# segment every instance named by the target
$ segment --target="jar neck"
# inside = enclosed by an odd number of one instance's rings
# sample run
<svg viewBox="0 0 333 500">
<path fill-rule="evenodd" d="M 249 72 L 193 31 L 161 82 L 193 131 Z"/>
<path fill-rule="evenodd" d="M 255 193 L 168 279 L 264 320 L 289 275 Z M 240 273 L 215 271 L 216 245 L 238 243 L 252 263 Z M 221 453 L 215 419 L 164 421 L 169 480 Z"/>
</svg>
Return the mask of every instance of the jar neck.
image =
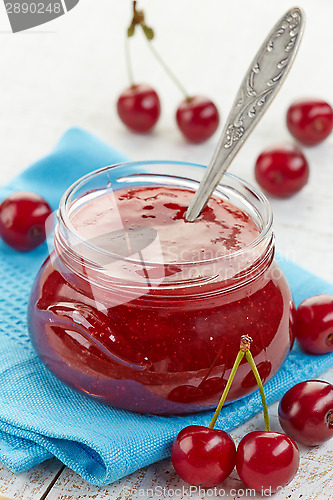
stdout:
<svg viewBox="0 0 333 500">
<path fill-rule="evenodd" d="M 75 241 L 60 220 L 56 227 L 54 240 L 55 246 L 55 255 L 59 262 L 57 268 L 64 274 L 74 274 L 78 278 L 91 286 L 120 293 L 149 293 L 155 295 L 161 295 L 165 293 L 169 296 L 173 291 L 175 295 L 194 295 L 198 293 L 202 294 L 204 288 L 206 294 L 217 292 L 226 292 L 259 279 L 269 268 L 273 260 L 275 249 L 273 232 L 269 231 L 264 239 L 258 245 L 247 247 L 229 256 L 209 260 L 183 264 L 175 263 L 151 264 L 143 259 L 139 262 L 126 259 L 113 259 L 102 253 L 85 246 L 83 242 Z"/>
<path fill-rule="evenodd" d="M 71 272 L 93 286 L 105 289 L 123 291 L 136 294 L 194 294 L 199 290 L 227 289 L 241 285 L 260 276 L 271 262 L 274 254 L 274 239 L 272 231 L 272 214 L 267 199 L 244 181 L 230 174 L 226 173 L 214 192 L 214 196 L 221 198 L 237 208 L 240 212 L 245 214 L 245 221 L 250 219 L 258 227 L 258 235 L 252 241 L 236 251 L 229 251 L 221 245 L 221 256 L 216 245 L 210 255 L 205 255 L 203 260 L 184 261 L 185 257 L 174 257 L 180 262 L 170 262 L 171 258 L 164 259 L 163 247 L 159 242 L 158 232 L 148 225 L 136 226 L 139 232 L 131 241 L 132 226 L 125 230 L 120 217 L 109 226 L 103 217 L 106 213 L 104 204 L 98 205 L 102 215 L 102 223 L 97 224 L 98 213 L 90 221 L 86 211 L 82 226 L 73 224 L 74 217 L 92 201 L 102 197 L 108 201 L 107 206 L 110 211 L 118 209 L 114 193 L 118 189 L 129 190 L 134 187 L 149 188 L 159 186 L 165 188 L 179 188 L 195 191 L 202 179 L 204 170 L 199 165 L 169 162 L 135 162 L 103 168 L 87 175 L 71 186 L 61 200 L 58 215 L 58 224 L 55 230 L 55 251 L 64 272 Z M 114 227 L 118 230 L 104 235 L 105 227 Z M 86 232 L 85 222 L 94 226 L 94 230 Z M 181 170 L 181 178 L 177 173 L 177 164 Z M 196 238 L 195 224 L 193 226 L 193 238 Z M 141 212 L 137 220 L 143 221 Z M 179 232 L 176 241 L 183 236 Z M 170 241 L 173 236 L 171 227 Z M 133 246 L 132 241 L 138 243 Z"/>
</svg>

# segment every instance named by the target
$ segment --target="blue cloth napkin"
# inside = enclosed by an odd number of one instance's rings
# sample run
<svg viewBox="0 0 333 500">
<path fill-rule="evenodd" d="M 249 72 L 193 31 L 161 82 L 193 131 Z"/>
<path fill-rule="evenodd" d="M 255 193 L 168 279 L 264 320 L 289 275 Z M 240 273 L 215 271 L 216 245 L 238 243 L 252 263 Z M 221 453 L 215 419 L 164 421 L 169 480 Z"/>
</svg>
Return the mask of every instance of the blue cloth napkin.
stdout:
<svg viewBox="0 0 333 500">
<path fill-rule="evenodd" d="M 45 369 L 33 350 L 28 337 L 26 321 L 27 300 L 36 273 L 47 254 L 46 244 L 27 254 L 19 254 L 1 242 L 0 247 L 0 424 L 0 460 L 14 472 L 23 471 L 51 457 L 55 456 L 88 481 L 97 485 L 108 484 L 144 466 L 168 456 L 172 441 L 181 428 L 192 423 L 207 425 L 211 418 L 211 412 L 186 416 L 166 417 L 136 414 L 108 407 L 75 392 L 64 385 Z M 123 155 L 85 131 L 76 128 L 67 131 L 50 155 L 33 165 L 0 191 L 0 200 L 15 190 L 29 190 L 39 193 L 48 200 L 55 210 L 63 191 L 79 177 L 97 168 L 126 160 Z M 296 348 L 292 352 L 284 365 L 271 381 L 265 385 L 268 402 L 272 403 L 290 387 L 300 381 L 315 377 L 333 364 L 333 354 L 318 357 L 306 355 Z M 308 296 L 320 293 L 333 293 L 333 286 L 286 260 L 280 258 L 280 263 L 286 274 L 292 290 L 296 304 Z M 224 408 L 216 427 L 231 430 L 262 410 L 260 396 L 258 392 Z"/>
</svg>

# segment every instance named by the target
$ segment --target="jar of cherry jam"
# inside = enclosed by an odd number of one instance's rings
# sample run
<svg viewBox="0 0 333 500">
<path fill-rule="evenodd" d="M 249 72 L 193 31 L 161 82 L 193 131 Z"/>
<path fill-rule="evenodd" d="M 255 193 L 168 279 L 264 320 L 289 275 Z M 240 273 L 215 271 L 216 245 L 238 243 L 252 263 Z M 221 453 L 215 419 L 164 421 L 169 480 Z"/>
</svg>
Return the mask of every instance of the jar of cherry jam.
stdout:
<svg viewBox="0 0 333 500">
<path fill-rule="evenodd" d="M 291 331 L 293 307 L 292 297 L 284 275 L 274 260 L 274 244 L 271 209 L 265 197 L 244 181 L 230 174 L 225 175 L 199 218 L 194 223 L 185 222 L 184 214 L 204 172 L 200 165 L 172 162 L 135 162 L 103 168 L 87 175 L 71 186 L 61 199 L 54 239 L 54 249 L 36 277 L 29 304 L 29 330 L 34 347 L 47 368 L 67 385 L 89 396 L 116 407 L 139 412 L 158 414 L 188 413 L 213 408 L 219 400 L 238 351 L 241 335 L 246 334 L 253 338 L 252 352 L 264 383 L 273 376 L 285 360 L 293 340 Z M 255 390 L 257 386 L 249 365 L 244 360 L 238 370 L 228 397 L 229 403 Z"/>
</svg>

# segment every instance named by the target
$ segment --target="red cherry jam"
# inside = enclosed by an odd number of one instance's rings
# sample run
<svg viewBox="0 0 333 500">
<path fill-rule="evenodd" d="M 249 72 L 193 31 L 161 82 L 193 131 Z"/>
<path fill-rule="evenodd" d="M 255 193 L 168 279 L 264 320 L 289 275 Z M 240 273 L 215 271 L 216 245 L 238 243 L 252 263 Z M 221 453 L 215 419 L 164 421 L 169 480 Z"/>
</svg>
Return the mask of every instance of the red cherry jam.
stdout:
<svg viewBox="0 0 333 500">
<path fill-rule="evenodd" d="M 266 199 L 240 180 L 229 175 L 211 199 L 201 215 L 194 223 L 185 222 L 184 215 L 202 171 L 197 165 L 181 164 L 186 178 L 176 177 L 177 169 L 173 164 L 148 165 L 149 174 L 122 176 L 126 165 L 100 170 L 77 183 L 65 194 L 60 206 L 58 224 L 55 231 L 55 250 L 41 268 L 32 291 L 29 310 L 29 322 L 32 341 L 41 359 L 54 374 L 69 386 L 110 405 L 139 412 L 161 414 L 193 412 L 213 408 L 218 402 L 238 351 L 240 335 L 247 334 L 253 338 L 253 355 L 265 382 L 278 370 L 288 353 L 292 339 L 290 328 L 292 300 L 285 278 L 273 259 L 274 252 L 270 210 Z M 256 389 L 256 383 L 247 362 L 240 365 L 227 401 L 235 400 Z M 144 170 L 143 163 L 133 165 Z M 106 176 L 111 182 L 103 184 Z M 168 175 L 157 174 L 166 170 Z"/>
</svg>

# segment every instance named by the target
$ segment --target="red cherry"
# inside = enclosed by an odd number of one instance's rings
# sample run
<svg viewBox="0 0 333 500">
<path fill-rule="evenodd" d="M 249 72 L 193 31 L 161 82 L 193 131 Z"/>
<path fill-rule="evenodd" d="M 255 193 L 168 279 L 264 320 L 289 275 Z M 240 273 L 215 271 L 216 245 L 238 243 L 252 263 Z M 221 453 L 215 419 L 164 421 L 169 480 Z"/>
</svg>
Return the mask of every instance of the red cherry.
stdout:
<svg viewBox="0 0 333 500">
<path fill-rule="evenodd" d="M 305 145 L 311 146 L 319 143 L 329 136 L 333 127 L 333 111 L 330 105 L 325 101 L 317 99 L 303 99 L 295 102 L 288 108 L 286 120 L 288 128 L 291 134 L 299 141 Z"/>
<path fill-rule="evenodd" d="M 182 429 L 174 441 L 171 452 L 172 463 L 179 476 L 186 482 L 194 486 L 202 486 L 209 487 L 218 485 L 226 479 L 230 474 L 235 466 L 236 454 L 235 444 L 229 434 L 224 431 L 196 425 L 192 425 Z"/>
<path fill-rule="evenodd" d="M 0 205 L 0 236 L 7 244 L 15 249 L 23 252 L 31 250 L 40 245 L 46 239 L 45 226 L 46 219 L 52 214 L 52 210 L 46 201 L 40 196 L 34 193 L 26 192 L 16 192 L 7 197 Z"/>
<path fill-rule="evenodd" d="M 326 382 L 314 380 L 310 380 L 296 384 L 283 397 L 280 402 L 278 411 L 280 423 L 285 432 L 298 442 L 310 446 L 315 446 L 324 442 L 333 437 L 333 386 Z"/>
<path fill-rule="evenodd" d="M 179 128 L 187 140 L 194 143 L 199 143 L 203 142 L 213 135 L 217 128 L 219 123 L 219 113 L 214 103 L 205 97 L 199 96 L 194 96 L 188 98 L 181 102 L 176 113 L 176 119 Z"/>
<path fill-rule="evenodd" d="M 119 117 L 127 127 L 133 131 L 142 133 L 150 131 L 156 123 L 160 115 L 160 100 L 155 90 L 146 84 L 135 84 L 128 88 L 119 96 L 117 104 L 117 109 Z"/>
<path fill-rule="evenodd" d="M 304 350 L 312 354 L 325 354 L 333 351 L 333 296 L 324 294 L 311 297 L 304 300 L 299 306 L 296 312 L 295 334 L 299 343 Z"/>
<path fill-rule="evenodd" d="M 288 197 L 301 190 L 308 181 L 309 173 L 309 167 L 306 159 L 301 150 L 296 145 L 284 145 L 269 148 L 263 151 L 257 159 L 255 167 L 255 176 L 257 181 L 262 188 L 269 193 L 278 197 Z"/>
<path fill-rule="evenodd" d="M 297 446 L 291 438 L 285 434 L 268 431 L 254 431 L 244 436 L 239 445 L 237 450 L 236 465 L 239 476 L 247 488 L 254 489 L 263 494 L 267 489 L 272 493 L 278 491 L 279 487 L 284 487 L 293 479 L 297 472 L 299 464 L 299 452 Z"/>
</svg>

